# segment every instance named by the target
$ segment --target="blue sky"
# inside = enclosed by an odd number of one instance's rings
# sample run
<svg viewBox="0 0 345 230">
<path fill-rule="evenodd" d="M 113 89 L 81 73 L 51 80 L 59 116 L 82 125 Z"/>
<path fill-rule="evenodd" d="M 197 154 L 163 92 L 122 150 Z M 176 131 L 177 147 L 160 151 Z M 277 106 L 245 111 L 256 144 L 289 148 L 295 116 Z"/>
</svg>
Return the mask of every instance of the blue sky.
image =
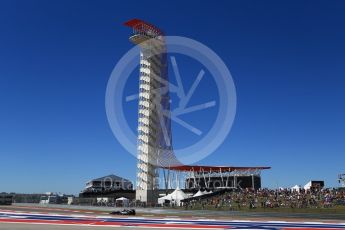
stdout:
<svg viewBox="0 0 345 230">
<path fill-rule="evenodd" d="M 112 173 L 131 179 L 135 178 L 136 159 L 128 154 L 115 138 L 107 122 L 104 103 L 106 85 L 112 70 L 119 59 L 133 46 L 128 40 L 131 30 L 123 26 L 123 22 L 133 18 L 140 18 L 155 24 L 164 30 L 167 35 L 184 36 L 200 41 L 209 47 L 221 57 L 231 71 L 237 91 L 237 113 L 232 130 L 222 145 L 212 154 L 198 164 L 248 166 L 263 165 L 273 167 L 262 174 L 264 187 L 288 186 L 305 183 L 312 178 L 325 180 L 327 186 L 337 186 L 337 173 L 344 173 L 345 152 L 345 110 L 344 106 L 345 94 L 345 43 L 344 16 L 345 3 L 341 1 L 175 1 L 166 4 L 161 1 L 129 2 L 121 1 L 4 1 L 0 4 L 0 153 L 1 158 L 0 177 L 0 191 L 15 192 L 41 192 L 52 191 L 70 193 L 78 193 L 89 179 Z M 198 69 L 197 62 L 180 69 L 186 85 L 190 84 Z M 183 145 L 182 140 L 193 140 L 193 136 L 180 130 L 175 124 L 173 128 L 175 145 Z M 204 97 L 194 97 L 194 104 L 218 95 L 205 84 L 201 84 L 199 89 Z M 196 115 L 191 114 L 189 119 L 208 121 L 213 111 Z M 135 127 L 136 111 L 128 106 L 129 122 Z M 137 85 L 133 84 L 127 91 L 135 92 Z M 182 62 L 184 57 L 175 57 Z"/>
</svg>

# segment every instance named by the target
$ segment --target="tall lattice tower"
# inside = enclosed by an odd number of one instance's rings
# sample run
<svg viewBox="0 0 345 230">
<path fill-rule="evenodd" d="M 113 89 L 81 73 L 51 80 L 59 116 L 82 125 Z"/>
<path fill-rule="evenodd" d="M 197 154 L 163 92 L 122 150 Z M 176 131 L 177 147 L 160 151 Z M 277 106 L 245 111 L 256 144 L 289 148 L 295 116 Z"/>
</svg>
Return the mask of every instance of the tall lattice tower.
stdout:
<svg viewBox="0 0 345 230">
<path fill-rule="evenodd" d="M 172 144 L 170 120 L 170 104 L 168 77 L 166 55 L 166 46 L 163 34 L 157 27 L 138 19 L 133 19 L 124 24 L 133 28 L 133 33 L 130 37 L 130 41 L 140 46 L 140 66 L 139 89 L 138 148 L 138 154 L 136 190 L 136 199 L 148 203 L 157 203 L 157 191 L 159 187 L 159 175 L 158 170 L 160 166 L 175 164 L 176 159 L 172 151 Z"/>
</svg>

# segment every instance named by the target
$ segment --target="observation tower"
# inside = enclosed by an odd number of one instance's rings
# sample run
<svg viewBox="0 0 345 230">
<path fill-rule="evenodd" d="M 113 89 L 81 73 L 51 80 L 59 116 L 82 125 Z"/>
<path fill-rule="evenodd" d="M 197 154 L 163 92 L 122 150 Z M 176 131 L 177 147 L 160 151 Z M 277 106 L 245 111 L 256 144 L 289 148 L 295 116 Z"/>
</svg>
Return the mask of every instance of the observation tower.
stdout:
<svg viewBox="0 0 345 230">
<path fill-rule="evenodd" d="M 138 19 L 132 19 L 124 24 L 133 29 L 133 33 L 130 37 L 129 40 L 140 47 L 140 67 L 139 84 L 138 133 L 137 142 L 138 140 L 136 195 L 136 199 L 148 203 L 154 203 L 157 201 L 159 185 L 159 168 L 179 164 L 174 155 L 172 149 L 171 124 L 170 117 L 170 107 L 169 84 L 167 68 L 166 47 L 163 32 L 153 25 Z"/>
<path fill-rule="evenodd" d="M 133 29 L 133 34 L 128 38 L 131 42 L 140 47 L 140 62 L 138 112 L 137 163 L 136 188 L 136 200 L 150 204 L 156 204 L 159 193 L 159 171 L 162 170 L 164 175 L 165 192 L 172 188 L 173 173 L 176 177 L 177 187 L 179 187 L 179 180 L 183 180 L 181 184 L 185 184 L 185 189 L 192 191 L 199 188 L 212 189 L 237 188 L 239 184 L 237 180 L 245 180 L 244 186 L 256 189 L 261 186 L 260 172 L 271 167 L 244 167 L 183 165 L 176 157 L 173 150 L 171 126 L 169 85 L 167 57 L 167 53 L 165 39 L 163 32 L 155 26 L 151 24 L 138 19 L 132 19 L 124 24 Z"/>
</svg>

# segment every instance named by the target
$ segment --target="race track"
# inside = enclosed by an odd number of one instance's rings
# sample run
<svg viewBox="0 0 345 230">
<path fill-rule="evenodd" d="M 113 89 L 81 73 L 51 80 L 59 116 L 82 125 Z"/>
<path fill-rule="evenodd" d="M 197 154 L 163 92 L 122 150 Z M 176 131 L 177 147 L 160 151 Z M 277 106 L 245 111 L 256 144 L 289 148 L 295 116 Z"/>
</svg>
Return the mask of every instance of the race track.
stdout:
<svg viewBox="0 0 345 230">
<path fill-rule="evenodd" d="M 320 230 L 341 229 L 345 229 L 345 223 L 337 222 L 333 223 L 325 222 L 301 222 L 279 221 L 256 221 L 234 220 L 204 219 L 171 218 L 128 217 L 90 214 L 81 213 L 77 214 L 72 212 L 68 213 L 36 212 L 29 212 L 0 209 L 0 229 L 42 229 L 57 230 L 61 229 L 66 230 L 88 229 L 93 230 L 102 227 L 110 227 L 120 229 L 136 228 L 153 229 L 151 228 L 166 229 L 168 228 L 173 229 L 272 229 L 301 230 L 316 229 Z"/>
</svg>

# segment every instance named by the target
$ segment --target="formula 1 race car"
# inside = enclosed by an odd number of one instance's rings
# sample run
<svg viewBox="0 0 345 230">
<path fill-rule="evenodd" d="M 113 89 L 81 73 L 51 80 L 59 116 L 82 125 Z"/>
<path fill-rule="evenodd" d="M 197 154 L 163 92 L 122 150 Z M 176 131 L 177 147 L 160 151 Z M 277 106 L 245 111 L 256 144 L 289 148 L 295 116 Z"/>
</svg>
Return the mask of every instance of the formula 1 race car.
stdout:
<svg viewBox="0 0 345 230">
<path fill-rule="evenodd" d="M 134 209 L 125 209 L 121 211 L 114 211 L 109 214 L 113 215 L 136 215 L 136 213 Z"/>
</svg>

